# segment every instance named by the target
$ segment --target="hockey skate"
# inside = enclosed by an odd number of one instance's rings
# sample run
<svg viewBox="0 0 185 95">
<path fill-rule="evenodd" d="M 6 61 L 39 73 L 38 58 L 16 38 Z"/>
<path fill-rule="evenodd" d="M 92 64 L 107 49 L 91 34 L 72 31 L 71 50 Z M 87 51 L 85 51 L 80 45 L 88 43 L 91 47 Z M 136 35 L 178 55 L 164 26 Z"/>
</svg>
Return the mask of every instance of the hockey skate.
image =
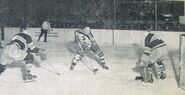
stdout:
<svg viewBox="0 0 185 95">
<path fill-rule="evenodd" d="M 137 76 L 136 75 L 135 80 L 139 80 L 144 81 L 143 77 L 141 76 Z"/>
<path fill-rule="evenodd" d="M 149 83 L 153 83 L 153 77 L 151 75 L 151 78 L 149 80 L 145 81 L 144 80 L 143 76 L 136 76 L 135 80 L 141 80 L 142 82 Z"/>
<path fill-rule="evenodd" d="M 30 72 L 30 70 L 27 70 L 25 74 L 23 76 L 23 80 L 26 82 L 31 82 L 36 81 L 37 76 L 36 75 L 32 75 Z"/>
<path fill-rule="evenodd" d="M 6 66 L 1 64 L 0 65 L 0 76 L 2 72 L 3 73 L 6 68 Z"/>
<path fill-rule="evenodd" d="M 76 64 L 77 63 L 73 61 L 75 61 L 73 58 L 70 68 L 70 70 L 73 70 Z"/>
<path fill-rule="evenodd" d="M 75 66 L 76 65 L 72 64 L 71 63 L 70 70 L 73 70 Z"/>
<path fill-rule="evenodd" d="M 103 69 L 108 70 L 109 68 L 107 65 L 103 64 L 101 65 Z"/>
<path fill-rule="evenodd" d="M 92 73 L 93 72 L 95 75 L 98 70 L 98 68 L 94 68 L 96 69 L 93 69 Z"/>
</svg>

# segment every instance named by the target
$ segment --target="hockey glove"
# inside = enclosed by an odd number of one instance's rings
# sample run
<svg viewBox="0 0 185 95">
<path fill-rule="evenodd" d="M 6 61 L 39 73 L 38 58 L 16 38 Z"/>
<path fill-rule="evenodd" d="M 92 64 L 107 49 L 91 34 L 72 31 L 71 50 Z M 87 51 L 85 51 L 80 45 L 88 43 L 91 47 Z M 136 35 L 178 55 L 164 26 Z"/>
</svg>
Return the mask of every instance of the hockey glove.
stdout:
<svg viewBox="0 0 185 95">
<path fill-rule="evenodd" d="M 46 60 L 47 58 L 46 59 L 46 54 L 44 49 L 39 49 L 39 52 L 35 55 L 40 56 L 41 61 L 42 60 Z"/>
</svg>

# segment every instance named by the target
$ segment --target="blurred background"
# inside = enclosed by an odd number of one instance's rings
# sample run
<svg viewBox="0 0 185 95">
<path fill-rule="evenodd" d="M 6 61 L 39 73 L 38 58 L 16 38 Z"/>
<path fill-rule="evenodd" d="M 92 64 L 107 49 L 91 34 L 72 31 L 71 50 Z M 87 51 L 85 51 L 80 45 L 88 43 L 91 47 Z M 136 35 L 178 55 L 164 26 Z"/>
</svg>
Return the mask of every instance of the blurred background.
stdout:
<svg viewBox="0 0 185 95">
<path fill-rule="evenodd" d="M 185 10 L 185 3 L 183 0 L 179 1 L 173 0 L 0 0 L 0 20 L 1 26 L 6 27 L 20 27 L 21 24 L 25 24 L 30 27 L 41 27 L 42 21 L 48 17 L 51 23 L 51 27 L 56 28 L 76 28 L 81 24 L 89 26 L 94 29 L 110 29 L 133 30 L 144 30 L 148 29 L 162 31 L 185 31 L 185 23 L 184 18 Z"/>
</svg>

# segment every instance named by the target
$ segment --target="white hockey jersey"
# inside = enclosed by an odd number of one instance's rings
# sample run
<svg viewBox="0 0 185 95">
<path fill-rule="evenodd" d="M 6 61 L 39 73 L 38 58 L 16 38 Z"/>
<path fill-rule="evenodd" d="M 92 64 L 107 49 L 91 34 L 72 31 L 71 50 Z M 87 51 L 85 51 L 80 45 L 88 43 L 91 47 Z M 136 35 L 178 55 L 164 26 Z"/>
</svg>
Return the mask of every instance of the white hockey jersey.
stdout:
<svg viewBox="0 0 185 95">
<path fill-rule="evenodd" d="M 80 42 L 81 45 L 89 47 L 91 46 L 94 40 L 94 36 L 92 35 L 91 31 L 85 32 L 84 30 L 80 29 L 75 31 L 75 36 L 78 42 Z"/>
</svg>

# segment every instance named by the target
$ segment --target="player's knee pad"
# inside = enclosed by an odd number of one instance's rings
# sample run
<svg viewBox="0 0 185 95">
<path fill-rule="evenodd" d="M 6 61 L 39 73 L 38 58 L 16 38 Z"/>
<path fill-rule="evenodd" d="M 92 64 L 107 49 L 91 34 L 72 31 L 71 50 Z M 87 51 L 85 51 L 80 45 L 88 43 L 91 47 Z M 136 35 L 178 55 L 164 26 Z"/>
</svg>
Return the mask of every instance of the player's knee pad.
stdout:
<svg viewBox="0 0 185 95">
<path fill-rule="evenodd" d="M 80 54 L 76 54 L 73 59 L 72 62 L 73 65 L 75 65 L 81 60 L 82 56 Z"/>
<path fill-rule="evenodd" d="M 77 53 L 75 56 L 78 54 L 78 55 L 83 56 L 84 56 L 84 52 L 85 53 L 83 50 L 79 49 L 78 48 Z"/>
<path fill-rule="evenodd" d="M 71 63 L 70 70 L 73 70 L 76 64 L 80 61 L 82 56 L 81 55 L 77 53 L 74 57 Z"/>
</svg>

